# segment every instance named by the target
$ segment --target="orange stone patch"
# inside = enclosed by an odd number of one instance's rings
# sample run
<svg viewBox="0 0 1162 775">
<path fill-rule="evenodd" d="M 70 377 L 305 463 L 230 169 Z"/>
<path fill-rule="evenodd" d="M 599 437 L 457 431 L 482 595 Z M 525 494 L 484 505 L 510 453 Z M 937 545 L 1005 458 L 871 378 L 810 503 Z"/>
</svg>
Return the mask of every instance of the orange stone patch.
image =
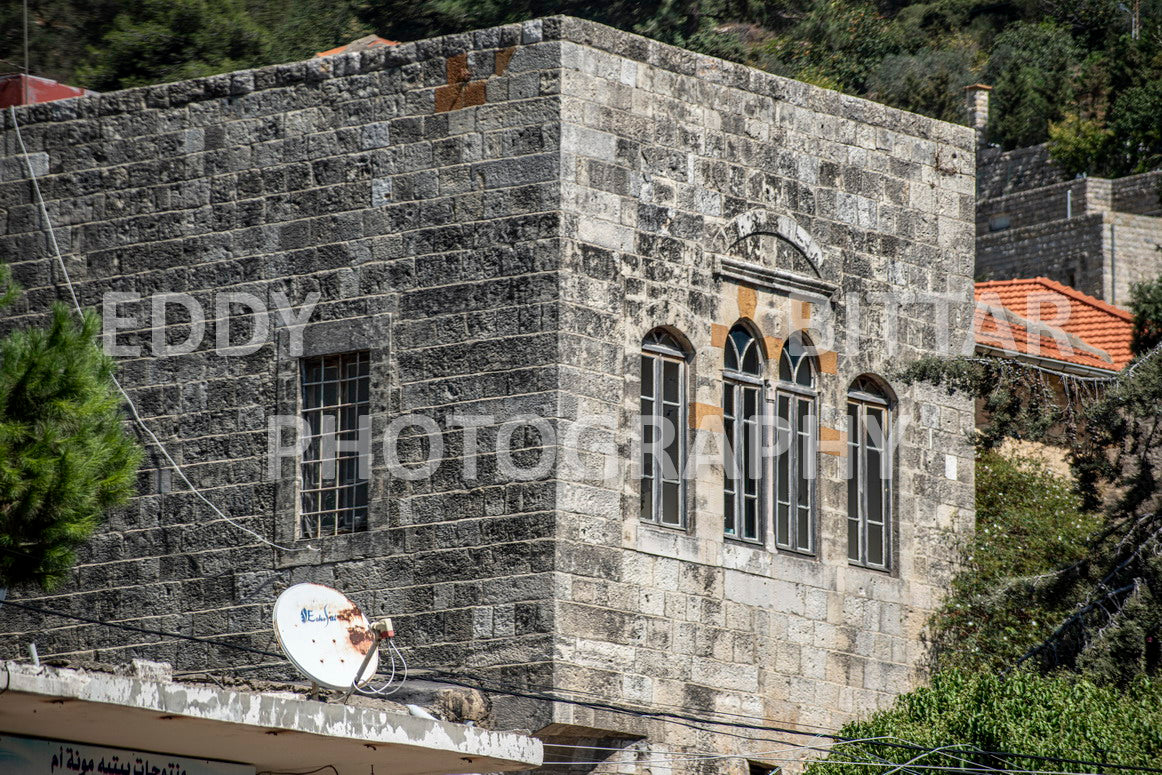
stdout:
<svg viewBox="0 0 1162 775">
<path fill-rule="evenodd" d="M 755 289 L 741 284 L 738 289 L 738 304 L 740 317 L 754 319 L 757 306 L 757 294 Z"/>
<path fill-rule="evenodd" d="M 696 402 L 690 404 L 689 420 L 691 428 L 697 429 L 701 428 L 706 424 L 710 430 L 721 430 L 722 407 L 716 405 Z M 705 424 L 706 419 L 711 421 Z"/>
<path fill-rule="evenodd" d="M 846 456 L 847 436 L 847 432 L 825 426 L 820 426 L 819 431 L 819 450 L 825 454 L 842 457 Z"/>
<path fill-rule="evenodd" d="M 446 62 L 447 82 L 450 85 L 463 83 L 469 81 L 469 72 L 466 53 L 462 53 L 447 58 Z"/>
<path fill-rule="evenodd" d="M 516 45 L 499 51 L 495 54 L 495 67 L 494 69 L 495 75 L 500 76 L 504 74 L 511 59 L 516 50 Z"/>
<path fill-rule="evenodd" d="M 715 323 L 711 323 L 711 345 L 715 347 L 724 347 L 728 336 L 729 330 L 727 326 Z"/>
<path fill-rule="evenodd" d="M 819 351 L 817 359 L 820 371 L 824 373 L 833 375 L 837 374 L 837 353 L 833 351 Z"/>
</svg>

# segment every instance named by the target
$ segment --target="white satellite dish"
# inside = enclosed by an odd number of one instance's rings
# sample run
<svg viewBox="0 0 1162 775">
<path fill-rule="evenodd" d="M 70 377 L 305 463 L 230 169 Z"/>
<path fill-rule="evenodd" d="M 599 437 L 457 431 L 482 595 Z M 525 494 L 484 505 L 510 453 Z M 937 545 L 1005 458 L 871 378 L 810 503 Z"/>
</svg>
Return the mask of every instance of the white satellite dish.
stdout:
<svg viewBox="0 0 1162 775">
<path fill-rule="evenodd" d="M 274 629 L 282 649 L 293 665 L 318 685 L 333 689 L 349 689 L 357 683 L 362 683 L 374 676 L 378 667 L 378 639 L 361 610 L 343 594 L 332 588 L 314 583 L 302 583 L 290 587 L 281 593 L 275 604 L 273 612 Z M 366 660 L 366 665 L 358 679 L 356 675 Z"/>
</svg>

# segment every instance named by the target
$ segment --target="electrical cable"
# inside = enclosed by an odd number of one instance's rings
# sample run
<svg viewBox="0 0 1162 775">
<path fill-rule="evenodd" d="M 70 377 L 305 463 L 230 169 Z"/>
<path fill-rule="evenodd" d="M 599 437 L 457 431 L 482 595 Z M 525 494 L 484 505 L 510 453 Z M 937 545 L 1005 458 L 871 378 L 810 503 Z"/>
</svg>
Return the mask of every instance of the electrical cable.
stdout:
<svg viewBox="0 0 1162 775">
<path fill-rule="evenodd" d="M 608 703 L 595 703 L 559 698 L 543 692 L 525 692 L 488 686 L 479 681 L 473 684 L 448 678 L 430 680 L 437 683 L 476 689 L 525 698 L 565 703 L 597 710 L 607 710 L 640 717 L 668 721 L 709 733 L 736 737 L 749 740 L 757 740 L 753 736 L 706 728 L 706 726 L 721 726 L 828 739 L 837 743 L 870 745 L 923 752 L 935 750 L 917 744 L 877 738 L 859 739 L 833 734 L 804 732 L 780 727 L 703 719 L 685 714 L 649 713 Z M 228 648 L 282 660 L 281 655 L 244 645 L 106 621 L 52 610 L 10 600 L 3 600 L 0 605 L 10 605 L 27 610 L 125 630 L 174 638 Z M 1102 763 L 1085 760 L 1034 754 L 980 750 L 973 749 L 972 753 L 980 755 L 1094 766 L 1123 771 L 1146 773 L 1162 773 L 1162 768 Z M 795 748 L 825 751 L 825 748 L 801 744 Z M 1008 768 L 1005 772 L 1020 772 Z M 785 740 L 771 740 L 786 744 Z"/>
<path fill-rule="evenodd" d="M 0 607 L 11 606 L 34 612 L 80 621 L 91 624 L 100 625 L 138 633 L 178 639 L 222 647 L 274 658 L 284 662 L 284 656 L 247 646 L 225 641 L 215 641 L 204 637 L 188 635 L 102 620 L 81 615 L 62 612 L 5 599 L 0 603 Z"/>
<path fill-rule="evenodd" d="M 561 702 L 597 710 L 603 710 L 663 721 L 671 720 L 687 727 L 697 723 L 707 725 L 773 732 L 798 736 L 811 736 L 850 743 L 854 739 L 835 734 L 807 732 L 769 725 L 751 724 L 703 719 L 685 714 L 645 712 L 607 703 L 594 703 L 566 699 L 535 691 L 523 691 L 492 686 L 472 676 L 461 673 L 460 676 L 478 681 L 476 685 L 448 678 L 433 681 L 525 698 Z M 1093 766 L 1135 772 L 1162 773 L 1162 768 L 1127 765 L 1110 764 L 1085 760 L 1017 752 L 978 750 L 972 752 L 981 755 Z M 932 750 L 913 743 L 880 741 L 864 743 L 874 746 L 921 751 Z M 694 726 L 695 729 L 716 734 L 727 734 L 731 733 Z M 451 676 L 457 675 L 444 671 L 432 671 Z M 744 735 L 732 735 L 749 739 L 755 739 Z"/>
<path fill-rule="evenodd" d="M 260 542 L 282 551 L 295 552 L 314 550 L 315 546 L 289 547 L 273 542 L 225 514 L 195 486 L 161 441 L 145 422 L 132 399 L 115 375 L 111 375 L 111 380 L 125 400 L 137 424 L 159 450 L 172 468 L 193 494 L 210 508 L 214 513 L 233 527 L 250 535 Z M 11 122 L 32 183 L 39 211 L 49 236 L 51 247 L 61 271 L 78 316 L 83 317 L 83 310 L 63 258 L 48 211 L 17 120 L 14 106 L 10 106 Z"/>
</svg>

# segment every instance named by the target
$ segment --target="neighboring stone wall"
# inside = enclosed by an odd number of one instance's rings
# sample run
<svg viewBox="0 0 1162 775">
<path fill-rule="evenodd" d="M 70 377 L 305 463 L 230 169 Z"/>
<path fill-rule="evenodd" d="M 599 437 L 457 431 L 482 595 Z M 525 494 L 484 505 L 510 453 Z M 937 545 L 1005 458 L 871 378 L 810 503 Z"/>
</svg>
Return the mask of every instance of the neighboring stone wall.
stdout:
<svg viewBox="0 0 1162 775">
<path fill-rule="evenodd" d="M 796 327 L 819 328 L 821 434 L 819 550 L 814 558 L 774 552 L 770 535 L 763 546 L 723 540 L 721 463 L 702 469 L 690 484 L 688 529 L 671 529 L 637 521 L 638 484 L 631 474 L 604 486 L 578 481 L 563 485 L 559 526 L 558 683 L 577 692 L 701 714 L 724 712 L 829 730 L 886 702 L 922 677 L 920 628 L 948 582 L 955 543 L 972 528 L 971 402 L 926 387 L 896 384 L 902 440 L 897 459 L 895 561 L 890 574 L 851 566 L 846 559 L 845 398 L 847 387 L 862 372 L 889 379 L 899 364 L 931 352 L 944 333 L 961 343 L 971 336 L 974 134 L 969 129 L 933 121 L 570 19 L 562 49 L 564 221 L 563 348 L 568 406 L 582 412 L 621 414 L 620 441 L 637 421 L 641 338 L 654 327 L 666 325 L 690 342 L 691 449 L 721 450 L 721 374 L 725 333 L 739 319 L 751 320 L 765 338 L 772 381 L 781 343 Z M 726 277 L 719 264 L 727 256 L 768 264 L 792 235 L 778 219 L 785 217 L 820 248 L 820 278 L 836 285 L 835 303 Z M 576 727 L 625 728 L 626 719 L 567 709 L 556 720 Z M 697 735 L 671 726 L 643 725 L 639 732 L 686 743 Z M 927 295 L 951 302 L 948 330 L 939 325 Z M 884 305 L 900 305 L 899 331 L 893 335 Z M 834 341 L 821 335 L 830 319 Z M 707 736 L 715 748 L 733 743 Z M 852 297 L 866 303 L 857 316 Z"/>
<path fill-rule="evenodd" d="M 1037 188 L 1063 181 L 1068 176 L 1050 159 L 1046 143 L 1034 146 L 1006 151 L 993 147 L 982 149 L 978 152 L 977 184 L 977 197 L 982 200 Z"/>
<path fill-rule="evenodd" d="M 1162 276 L 1162 218 L 1120 213 L 1112 213 L 1105 216 L 1103 235 L 1104 250 L 1109 257 L 1107 264 L 1108 268 L 1103 298 L 1113 304 L 1127 308 L 1131 299 L 1130 290 L 1134 283 L 1154 280 Z"/>
<path fill-rule="evenodd" d="M 1097 197 L 1093 196 L 1094 183 L 1106 183 L 1105 191 L 1108 195 L 1108 181 L 1086 180 L 1082 179 L 1057 183 L 1029 191 L 1023 191 L 977 202 L 976 214 L 976 235 L 980 237 L 1008 229 L 1019 228 L 1102 210 L 1103 201 L 1100 190 Z"/>
<path fill-rule="evenodd" d="M 1154 216 L 1162 216 L 1162 169 L 1113 180 L 1113 195 L 1112 210 L 1124 213 Z"/>
<path fill-rule="evenodd" d="M 1104 214 L 1096 213 L 1072 218 L 1043 222 L 1035 225 L 978 235 L 976 242 L 976 279 L 981 281 L 1045 276 L 1100 298 L 1104 298 L 1105 256 L 1103 250 Z"/>
<path fill-rule="evenodd" d="M 119 358 L 120 376 L 150 425 L 208 497 L 244 526 L 297 551 L 275 551 L 215 516 L 191 496 L 149 448 L 136 497 L 81 550 L 73 581 L 48 596 L 13 593 L 59 611 L 270 648 L 270 602 L 285 585 L 306 580 L 338 585 L 374 613 L 391 614 L 417 665 L 528 664 L 531 677 L 552 655 L 553 481 L 472 483 L 462 479 L 462 433 L 449 430 L 445 443 L 452 462 L 430 481 L 388 480 L 376 443 L 370 532 L 296 542 L 293 466 L 287 463 L 278 482 L 267 481 L 267 418 L 296 411 L 297 363 L 286 351 L 289 332 L 273 314 L 272 343 L 243 358 L 214 354 L 217 320 L 210 320 L 202 345 L 188 355 L 150 358 L 150 293 L 189 293 L 212 317 L 223 292 L 250 292 L 273 312 L 277 292 L 297 308 L 313 293 L 321 295 L 304 333 L 306 354 L 372 349 L 372 437 L 379 439 L 389 418 L 414 410 L 443 422 L 448 413 L 555 412 L 558 357 L 559 99 L 553 62 L 537 22 L 353 54 L 17 109 L 81 303 L 96 307 L 106 292 L 141 293 L 147 300 L 116 309 L 139 320 L 118 341 L 143 347 L 141 356 Z M 4 608 L 2 654 L 19 657 L 32 639 L 43 654 L 121 662 L 134 655 L 169 660 L 181 671 L 263 660 L 218 649 L 26 614 Z M 42 321 L 51 300 L 68 298 L 59 272 L 52 264 L 7 111 L 3 114 L 1 205 L 5 228 L 0 247 L 27 293 L 5 319 L 7 328 Z M 177 322 L 167 332 L 171 343 L 184 340 L 187 327 Z M 249 325 L 241 319 L 234 341 L 245 341 Z"/>
<path fill-rule="evenodd" d="M 221 291 L 245 291 L 267 302 L 280 291 L 297 307 L 314 291 L 321 299 L 302 336 L 309 354 L 367 348 L 373 352 L 373 438 L 401 414 L 425 413 L 444 429 L 451 413 L 497 417 L 479 432 L 476 479 L 464 473 L 467 432 L 444 430 L 446 464 L 430 479 L 388 478 L 376 445 L 370 532 L 310 542 L 311 551 L 275 551 L 211 516 L 150 454 L 135 502 L 115 514 L 83 553 L 73 582 L 51 595 L 15 594 L 59 610 L 268 647 L 270 600 L 288 583 L 311 580 L 340 586 L 373 613 L 391 614 L 415 667 L 466 667 L 502 681 L 654 709 L 738 714 L 816 732 L 881 706 L 923 676 L 920 629 L 948 584 L 956 550 L 973 526 L 972 404 L 939 390 L 890 382 L 897 367 L 916 357 L 971 346 L 974 132 L 573 19 L 555 18 L 303 63 L 26 108 L 19 112 L 81 300 L 94 306 L 106 291 L 187 292 L 210 310 Z M 522 462 L 573 444 L 567 431 L 586 415 L 612 416 L 614 427 L 592 433 L 623 463 L 632 457 L 640 338 L 657 325 L 671 325 L 690 342 L 691 443 L 714 449 L 720 439 L 722 345 L 726 330 L 741 317 L 758 326 L 771 359 L 794 328 L 809 328 L 820 347 L 819 552 L 806 558 L 722 539 L 722 466 L 700 470 L 690 489 L 686 531 L 639 523 L 633 469 L 594 482 L 561 468 L 528 482 L 503 478 L 491 453 L 499 424 L 521 414 L 549 418 L 557 439 L 524 434 Z M 245 358 L 216 356 L 211 339 L 187 356 L 148 358 L 148 305 L 124 305 L 140 321 L 121 343 L 147 343 L 144 355 L 121 359 L 123 377 L 149 422 L 212 500 L 259 534 L 294 545 L 294 483 L 266 481 L 267 416 L 296 411 L 295 360 L 286 347 L 295 331 L 278 326 L 276 342 Z M 862 372 L 883 377 L 897 396 L 892 571 L 851 567 L 845 554 L 844 404 L 847 387 Z M 13 656 L 35 637 L 43 656 L 170 659 L 179 670 L 240 664 L 239 654 L 3 610 L 1 651 Z M 5 326 L 41 320 L 49 301 L 63 295 L 5 122 L 0 199 L 8 229 L 0 244 L 29 292 Z M 730 737 L 563 704 L 497 707 L 497 718 L 568 740 L 650 736 L 642 746 L 754 749 Z M 802 297 L 773 281 L 776 258 L 790 256 L 817 269 Z M 725 270 L 726 260 L 755 264 L 750 280 Z M 404 457 L 423 456 L 416 438 Z"/>
</svg>

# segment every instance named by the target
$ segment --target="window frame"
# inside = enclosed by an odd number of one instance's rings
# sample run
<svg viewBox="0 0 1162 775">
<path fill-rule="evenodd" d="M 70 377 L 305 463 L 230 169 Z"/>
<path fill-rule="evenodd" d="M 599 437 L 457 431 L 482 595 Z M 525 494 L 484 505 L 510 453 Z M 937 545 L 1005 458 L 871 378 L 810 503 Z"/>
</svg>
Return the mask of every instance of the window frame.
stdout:
<svg viewBox="0 0 1162 775">
<path fill-rule="evenodd" d="M 772 525 L 776 550 L 809 556 L 818 556 L 819 394 L 818 382 L 819 374 L 817 359 L 807 350 L 813 345 L 801 331 L 787 338 L 779 352 L 779 372 L 774 395 L 773 423 L 776 434 L 787 434 L 796 441 L 793 446 L 788 445 L 781 454 L 772 455 L 773 470 Z M 806 507 L 807 515 L 806 546 L 802 546 L 798 516 L 800 484 L 803 480 L 803 461 L 798 442 L 799 436 L 807 436 L 809 470 Z M 782 371 L 784 357 L 789 360 L 788 348 L 794 344 L 805 349 L 799 356 L 799 361 L 788 368 L 790 379 L 784 379 Z M 779 507 L 787 506 L 787 540 L 781 538 Z M 785 501 L 783 497 L 786 486 L 780 465 L 782 456 L 788 456 L 786 480 L 792 485 Z M 797 381 L 800 370 L 805 367 L 809 370 L 810 384 L 805 386 Z M 802 428 L 798 409 L 806 407 L 807 429 Z M 787 405 L 786 418 L 782 409 L 784 399 Z"/>
<path fill-rule="evenodd" d="M 767 382 L 764 376 L 767 360 L 762 350 L 761 339 L 751 327 L 740 322 L 730 328 L 724 350 L 722 410 L 726 448 L 731 454 L 733 467 L 736 472 L 746 470 L 745 443 L 739 443 L 747 425 L 754 427 L 758 474 L 753 497 L 743 492 L 741 499 L 738 485 L 732 484 L 746 477 L 731 477 L 724 460 L 723 479 L 723 534 L 725 538 L 751 544 L 766 545 L 766 521 L 765 516 L 769 482 L 768 464 L 763 457 L 766 446 L 767 410 Z M 750 338 L 749 346 L 755 348 L 756 364 L 754 371 L 745 371 L 741 363 L 744 352 L 740 353 L 734 344 L 733 333 L 740 330 Z M 746 407 L 745 398 L 747 391 L 754 391 L 754 420 L 737 420 L 738 407 Z M 749 498 L 754 500 L 755 521 L 753 535 L 745 534 L 746 516 L 746 502 Z M 734 352 L 736 368 L 728 367 L 725 355 Z M 726 502 L 729 496 L 732 504 L 731 513 L 727 514 Z M 727 394 L 729 390 L 731 398 L 730 405 L 735 411 L 728 411 Z"/>
<path fill-rule="evenodd" d="M 894 402 L 889 392 L 873 379 L 862 376 L 854 380 L 847 391 L 844 416 L 847 420 L 847 464 L 846 468 L 847 500 L 845 524 L 847 528 L 847 556 L 850 565 L 882 571 L 891 571 L 893 563 L 893 522 L 894 471 L 892 445 Z M 867 413 L 869 409 L 881 410 L 883 417 L 879 452 L 881 464 L 880 489 L 880 505 L 881 563 L 871 562 L 868 548 L 869 524 L 877 524 L 872 521 L 868 506 L 868 478 Z M 856 478 L 854 488 L 858 498 L 857 516 L 852 516 L 852 476 Z M 852 557 L 852 522 L 855 522 L 858 547 L 857 556 Z M 853 406 L 857 412 L 854 418 L 851 413 Z"/>
<path fill-rule="evenodd" d="M 295 486 L 295 540 L 309 540 L 362 533 L 370 531 L 370 461 L 366 462 L 369 476 L 360 480 L 358 454 L 350 455 L 335 451 L 333 486 L 323 486 L 322 467 L 326 463 L 319 456 L 323 450 L 316 448 L 323 436 L 324 426 L 312 427 L 308 413 L 334 417 L 334 433 L 338 442 L 345 433 L 359 435 L 365 425 L 370 450 L 371 396 L 371 352 L 366 349 L 299 357 L 298 417 L 308 431 L 311 444 L 297 459 Z M 338 404 L 325 403 L 326 387 L 331 381 L 326 379 L 326 370 L 333 361 L 338 370 L 337 381 Z M 335 508 L 307 511 L 306 503 L 309 493 L 317 493 L 320 506 L 326 491 L 334 491 Z M 355 480 L 348 484 L 339 484 L 345 458 L 355 457 Z M 362 486 L 363 502 L 343 507 L 338 505 L 345 493 L 358 492 Z M 309 388 L 316 386 L 324 401 L 317 406 L 308 407 L 306 402 Z M 319 382 L 308 381 L 308 370 L 312 361 L 318 361 L 323 369 Z M 308 467 L 319 466 L 318 487 L 306 488 Z M 343 425 L 343 410 L 347 405 L 353 409 L 355 425 L 348 428 Z M 345 382 L 354 381 L 355 396 L 353 401 L 344 401 Z M 339 525 L 344 512 L 349 512 L 350 529 L 342 530 Z M 345 369 L 354 360 L 357 372 L 353 379 L 345 376 Z M 305 529 L 310 515 L 315 515 L 315 532 Z M 332 528 L 324 532 L 325 513 L 331 513 Z M 362 509 L 361 521 L 357 514 Z"/>
<path fill-rule="evenodd" d="M 646 475 L 645 413 L 641 406 L 647 398 L 644 393 L 644 381 L 639 377 L 639 441 L 641 446 L 638 458 L 639 520 L 644 523 L 672 529 L 684 530 L 688 528 L 687 509 L 687 487 L 685 468 L 688 449 L 688 406 L 687 389 L 689 352 L 675 335 L 666 329 L 654 329 L 643 338 L 639 355 L 639 366 L 643 371 L 646 360 L 651 361 L 652 381 L 652 393 L 648 398 L 652 405 L 650 416 L 655 422 L 664 420 L 666 404 L 675 406 L 677 417 L 675 429 L 678 461 L 674 461 L 677 487 L 677 521 L 665 521 L 663 487 L 667 483 L 661 458 L 655 454 L 650 463 L 650 476 Z M 665 400 L 664 371 L 666 363 L 677 364 L 678 395 L 676 403 Z M 650 516 L 643 516 L 645 496 L 642 488 L 648 479 L 650 483 Z"/>
</svg>

